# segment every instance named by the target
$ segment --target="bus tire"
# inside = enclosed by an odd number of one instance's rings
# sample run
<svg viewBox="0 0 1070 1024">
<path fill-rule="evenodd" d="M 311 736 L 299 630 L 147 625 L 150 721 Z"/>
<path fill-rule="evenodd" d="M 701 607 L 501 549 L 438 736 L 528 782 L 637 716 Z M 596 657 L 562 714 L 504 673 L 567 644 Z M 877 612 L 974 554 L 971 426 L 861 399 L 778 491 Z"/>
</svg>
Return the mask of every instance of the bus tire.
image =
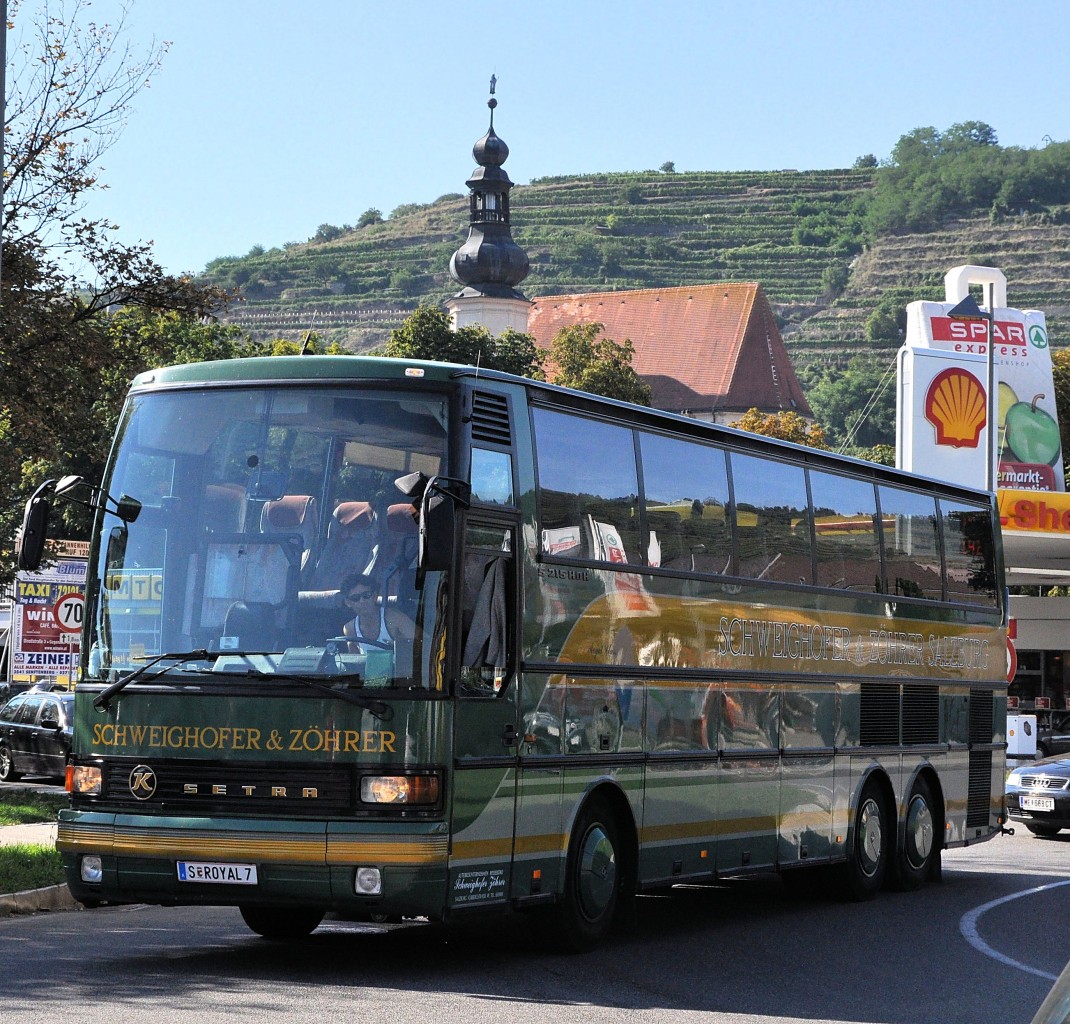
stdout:
<svg viewBox="0 0 1070 1024">
<path fill-rule="evenodd" d="M 939 843 L 942 838 L 942 822 L 938 821 L 939 811 L 930 786 L 925 777 L 919 777 L 914 784 L 907 805 L 904 823 L 903 848 L 897 852 L 895 864 L 895 887 L 902 891 L 910 891 L 918 888 L 932 876 L 934 862 L 940 855 Z"/>
<path fill-rule="evenodd" d="M 619 899 L 622 877 L 620 834 L 616 821 L 607 803 L 596 797 L 586 803 L 575 821 L 570 840 L 566 865 L 564 893 L 555 907 L 555 931 L 565 951 L 582 952 L 592 949 L 605 939 L 612 926 Z"/>
<path fill-rule="evenodd" d="M 863 901 L 874 898 L 882 887 L 888 867 L 890 851 L 895 845 L 889 840 L 895 834 L 884 796 L 876 779 L 870 779 L 864 786 L 858 802 L 852 833 L 851 845 L 846 863 L 842 867 L 842 893 L 848 900 Z"/>
<path fill-rule="evenodd" d="M 11 782 L 20 779 L 20 774 L 14 768 L 13 756 L 10 751 L 6 746 L 0 745 L 0 781 L 5 782 Z"/>
<path fill-rule="evenodd" d="M 274 941 L 290 941 L 308 937 L 321 922 L 325 914 L 323 909 L 312 907 L 268 907 L 252 905 L 241 905 L 239 909 L 242 917 L 248 927 L 262 937 Z"/>
</svg>

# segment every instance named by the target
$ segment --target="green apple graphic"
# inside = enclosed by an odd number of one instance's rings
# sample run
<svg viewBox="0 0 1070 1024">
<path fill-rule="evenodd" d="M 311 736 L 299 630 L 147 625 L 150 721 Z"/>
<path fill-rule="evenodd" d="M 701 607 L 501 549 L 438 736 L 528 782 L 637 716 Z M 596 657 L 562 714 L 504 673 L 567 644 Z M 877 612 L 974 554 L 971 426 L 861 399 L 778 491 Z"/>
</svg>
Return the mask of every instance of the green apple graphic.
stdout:
<svg viewBox="0 0 1070 1024">
<path fill-rule="evenodd" d="M 1046 396 L 1038 393 L 1031 402 L 1019 402 L 1011 407 L 1006 413 L 1006 444 L 1022 462 L 1028 463 L 1053 465 L 1059 455 L 1061 444 L 1058 423 L 1049 413 L 1037 407 L 1037 402 Z"/>
</svg>

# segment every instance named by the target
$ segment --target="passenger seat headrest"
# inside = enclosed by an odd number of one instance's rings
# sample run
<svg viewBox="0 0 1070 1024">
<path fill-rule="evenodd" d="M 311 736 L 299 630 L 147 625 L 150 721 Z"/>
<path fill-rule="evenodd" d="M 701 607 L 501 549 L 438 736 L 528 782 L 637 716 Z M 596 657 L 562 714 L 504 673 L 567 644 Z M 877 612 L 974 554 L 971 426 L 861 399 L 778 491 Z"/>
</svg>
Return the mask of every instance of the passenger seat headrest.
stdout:
<svg viewBox="0 0 1070 1024">
<path fill-rule="evenodd" d="M 418 531 L 417 521 L 414 517 L 414 506 L 409 503 L 400 503 L 387 507 L 387 520 L 390 532 L 401 535 L 415 535 Z"/>
<path fill-rule="evenodd" d="M 363 501 L 350 501 L 340 503 L 333 512 L 333 516 L 339 525 L 352 527 L 359 530 L 368 529 L 372 526 L 374 515 L 371 503 Z"/>
<path fill-rule="evenodd" d="M 277 531 L 294 530 L 304 525 L 309 518 L 310 510 L 315 506 L 315 498 L 307 495 L 288 495 L 278 499 L 265 503 L 263 514 L 263 525 Z"/>
</svg>

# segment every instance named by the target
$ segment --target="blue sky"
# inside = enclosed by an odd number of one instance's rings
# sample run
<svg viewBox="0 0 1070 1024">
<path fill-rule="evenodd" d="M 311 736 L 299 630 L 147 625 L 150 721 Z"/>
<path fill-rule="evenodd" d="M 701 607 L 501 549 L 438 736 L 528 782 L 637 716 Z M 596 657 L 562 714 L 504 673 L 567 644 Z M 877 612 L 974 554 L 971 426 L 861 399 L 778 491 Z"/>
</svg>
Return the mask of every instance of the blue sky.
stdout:
<svg viewBox="0 0 1070 1024">
<path fill-rule="evenodd" d="M 1033 147 L 1070 138 L 1070 60 L 1066 59 L 1070 6 L 1066 1 L 816 0 L 533 0 L 529 3 L 478 5 L 431 0 L 133 0 L 124 34 L 136 53 L 155 39 L 172 43 L 155 83 L 135 99 L 126 129 L 102 160 L 108 190 L 93 198 L 87 212 L 119 223 L 123 241 L 152 241 L 157 258 L 170 272 L 199 271 L 212 258 L 308 239 L 321 223 L 352 223 L 370 206 L 383 211 L 461 191 L 472 168 L 471 146 L 487 127 L 488 78 L 498 77 L 495 127 L 512 151 L 506 169 L 518 185 L 547 174 L 649 169 L 671 159 L 679 171 L 849 167 L 861 153 L 886 158 L 899 136 L 917 127 L 981 119 L 994 127 L 1002 144 Z M 95 21 L 115 23 L 120 0 L 92 0 L 89 10 Z M 45 0 L 21 0 L 20 22 Z M 17 29 L 8 42 L 8 60 L 16 58 Z"/>
</svg>

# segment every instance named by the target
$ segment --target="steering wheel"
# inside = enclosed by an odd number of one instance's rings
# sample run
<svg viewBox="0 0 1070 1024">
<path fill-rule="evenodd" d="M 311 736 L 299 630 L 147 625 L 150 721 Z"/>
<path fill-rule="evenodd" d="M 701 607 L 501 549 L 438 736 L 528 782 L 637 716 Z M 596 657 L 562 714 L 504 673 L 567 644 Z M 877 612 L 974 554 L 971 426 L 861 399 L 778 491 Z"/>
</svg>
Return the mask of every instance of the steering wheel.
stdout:
<svg viewBox="0 0 1070 1024">
<path fill-rule="evenodd" d="M 343 635 L 329 638 L 324 643 L 328 645 L 335 644 L 356 644 L 362 646 L 369 646 L 384 650 L 392 651 L 395 648 L 393 642 L 387 643 L 381 641 L 369 639 L 361 637 Z"/>
</svg>

